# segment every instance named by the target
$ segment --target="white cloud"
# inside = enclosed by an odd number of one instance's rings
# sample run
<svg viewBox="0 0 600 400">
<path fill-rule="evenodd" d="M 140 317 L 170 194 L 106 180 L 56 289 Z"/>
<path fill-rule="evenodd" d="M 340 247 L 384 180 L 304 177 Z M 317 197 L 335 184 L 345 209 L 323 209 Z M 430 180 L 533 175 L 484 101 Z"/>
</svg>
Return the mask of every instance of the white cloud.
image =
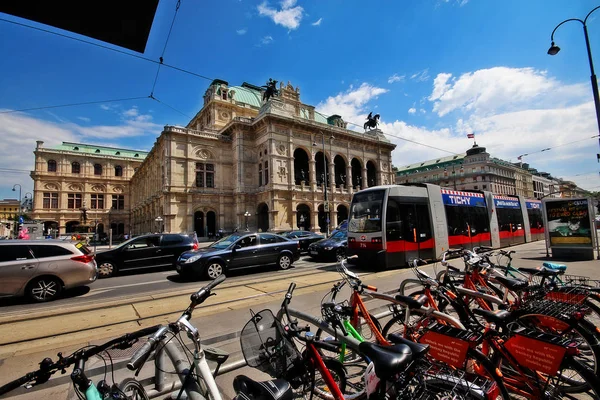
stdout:
<svg viewBox="0 0 600 400">
<path fill-rule="evenodd" d="M 324 18 L 319 18 L 319 19 L 311 24 L 313 26 L 320 26 L 322 22 L 322 19 Z"/>
<path fill-rule="evenodd" d="M 269 7 L 266 1 L 257 6 L 259 15 L 271 18 L 275 24 L 281 25 L 290 30 L 294 30 L 299 27 L 305 10 L 300 6 L 295 6 L 297 0 L 285 0 L 281 2 L 281 10 Z"/>
<path fill-rule="evenodd" d="M 124 117 L 135 117 L 139 115 L 139 111 L 138 111 L 137 107 L 134 106 L 128 110 L 124 111 L 123 114 Z"/>
<path fill-rule="evenodd" d="M 104 110 L 106 110 L 106 111 L 111 109 L 110 106 L 103 104 L 101 104 L 100 107 L 101 108 Z"/>
<path fill-rule="evenodd" d="M 388 92 L 387 89 L 376 87 L 366 83 L 362 83 L 359 88 L 354 88 L 351 84 L 349 89 L 345 92 L 339 93 L 338 95 L 329 97 L 324 101 L 320 103 L 316 106 L 317 110 L 327 116 L 334 114 L 342 115 L 343 120 L 357 124 L 365 120 L 368 113 L 365 106 L 373 99 L 375 99 L 380 95 Z M 348 125 L 349 129 L 358 130 L 362 131 L 362 127 L 358 127 L 355 125 Z"/>
<path fill-rule="evenodd" d="M 273 42 L 273 40 L 272 36 L 266 36 L 261 39 L 261 44 L 263 45 L 267 45 L 272 42 Z"/>
<path fill-rule="evenodd" d="M 85 122 L 90 122 L 91 120 L 90 118 L 86 117 L 78 116 L 80 117 L 76 117 L 79 119 Z"/>
<path fill-rule="evenodd" d="M 410 114 L 415 114 L 416 112 L 416 108 L 412 107 L 408 110 L 409 115 Z"/>
<path fill-rule="evenodd" d="M 412 75 L 411 75 L 410 79 L 415 80 L 418 82 L 423 82 L 429 80 L 430 77 L 428 73 L 428 68 L 427 68 L 423 70 L 415 73 Z"/>
<path fill-rule="evenodd" d="M 236 33 L 239 35 L 245 35 L 247 33 L 247 29 L 245 28 L 241 28 L 243 29 L 236 30 Z"/>
<path fill-rule="evenodd" d="M 403 75 L 399 76 L 398 74 L 394 73 L 393 75 L 388 78 L 388 83 L 391 84 L 397 82 L 401 82 L 405 80 L 405 75 Z"/>
<path fill-rule="evenodd" d="M 466 137 L 467 133 L 475 133 L 478 144 L 485 147 L 491 155 L 508 161 L 517 162 L 517 155 L 528 153 L 522 160 L 540 171 L 548 172 L 557 177 L 569 175 L 571 179 L 583 188 L 597 190 L 600 185 L 600 176 L 582 176 L 581 172 L 597 169 L 595 155 L 598 151 L 597 127 L 594 104 L 590 100 L 588 83 L 565 84 L 551 77 L 544 72 L 526 68 L 512 68 L 499 67 L 469 72 L 455 79 L 449 74 L 440 74 L 436 77 L 429 100 L 434 106 L 434 111 L 441 117 L 455 110 L 462 111 L 452 123 L 452 116 L 444 128 L 436 128 L 410 125 L 400 120 L 389 123 L 382 121 L 380 128 L 397 147 L 392 154 L 394 165 L 400 167 L 457 153 L 462 153 L 473 144 Z M 432 146 L 428 147 L 413 143 L 409 140 Z M 426 113 L 425 108 L 419 108 L 420 113 Z M 541 152 L 545 147 L 552 150 Z"/>
<path fill-rule="evenodd" d="M 448 73 L 440 73 L 434 80 L 433 92 L 428 100 L 435 102 L 433 109 L 440 117 L 456 110 L 481 114 L 494 114 L 500 112 L 514 111 L 526 108 L 546 108 L 559 105 L 568 106 L 581 102 L 584 97 L 588 95 L 589 89 L 585 84 L 564 85 L 552 78 L 547 76 L 547 72 L 528 68 L 495 67 L 466 73 L 455 79 Z"/>
</svg>

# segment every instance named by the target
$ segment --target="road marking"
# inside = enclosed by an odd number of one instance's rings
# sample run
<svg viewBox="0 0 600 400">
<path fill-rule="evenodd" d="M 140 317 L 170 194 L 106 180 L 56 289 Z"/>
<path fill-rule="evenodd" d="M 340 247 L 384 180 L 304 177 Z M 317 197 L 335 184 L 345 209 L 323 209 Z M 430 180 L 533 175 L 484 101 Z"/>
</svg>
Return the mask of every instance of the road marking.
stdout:
<svg viewBox="0 0 600 400">
<path fill-rule="evenodd" d="M 103 294 L 101 293 L 109 292 L 113 290 L 113 289 L 108 288 L 110 289 L 101 289 L 93 290 L 83 295 L 79 296 L 79 297 L 83 298 L 84 297 L 90 297 L 96 295 Z"/>
<path fill-rule="evenodd" d="M 130 284 L 115 286 L 93 289 L 92 292 L 95 290 L 115 289 L 119 288 L 130 287 L 145 285 L 153 284 L 155 283 L 159 283 L 170 282 L 167 280 L 164 279 L 160 280 L 146 282 L 142 282 Z"/>
</svg>

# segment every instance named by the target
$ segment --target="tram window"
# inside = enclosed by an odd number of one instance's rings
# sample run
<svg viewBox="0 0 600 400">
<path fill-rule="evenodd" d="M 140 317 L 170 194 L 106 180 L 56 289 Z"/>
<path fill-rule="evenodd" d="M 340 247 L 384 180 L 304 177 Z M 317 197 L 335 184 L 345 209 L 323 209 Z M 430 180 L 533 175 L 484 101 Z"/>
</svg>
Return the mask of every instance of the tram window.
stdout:
<svg viewBox="0 0 600 400">
<path fill-rule="evenodd" d="M 423 241 L 428 239 L 432 237 L 431 232 L 431 227 L 428 207 L 424 204 L 417 204 L 415 206 L 417 214 L 418 230 L 418 241 Z"/>
<path fill-rule="evenodd" d="M 400 207 L 397 201 L 393 198 L 389 198 L 386 210 L 386 241 L 402 239 L 402 225 L 400 211 Z"/>
<path fill-rule="evenodd" d="M 483 207 L 472 207 L 472 216 L 470 220 L 471 222 L 472 234 L 487 232 L 489 231 L 489 222 L 487 213 L 487 209 Z"/>
<path fill-rule="evenodd" d="M 448 235 L 455 235 L 459 234 L 460 228 L 464 222 L 462 216 L 461 207 L 453 206 L 445 206 L 446 215 L 447 219 L 448 227 Z"/>
</svg>

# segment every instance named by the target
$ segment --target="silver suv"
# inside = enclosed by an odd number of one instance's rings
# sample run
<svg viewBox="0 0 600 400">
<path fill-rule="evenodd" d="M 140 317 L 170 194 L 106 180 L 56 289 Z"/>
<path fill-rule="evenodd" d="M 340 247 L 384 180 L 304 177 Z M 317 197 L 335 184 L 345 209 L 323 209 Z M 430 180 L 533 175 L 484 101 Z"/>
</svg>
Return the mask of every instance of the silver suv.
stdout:
<svg viewBox="0 0 600 400">
<path fill-rule="evenodd" d="M 97 276 L 97 268 L 94 256 L 85 246 L 61 241 L 49 240 L 6 240 L 0 242 L 0 297 L 9 296 L 27 296 L 38 303 L 56 299 L 61 294 L 62 290 L 89 284 L 95 281 Z"/>
</svg>

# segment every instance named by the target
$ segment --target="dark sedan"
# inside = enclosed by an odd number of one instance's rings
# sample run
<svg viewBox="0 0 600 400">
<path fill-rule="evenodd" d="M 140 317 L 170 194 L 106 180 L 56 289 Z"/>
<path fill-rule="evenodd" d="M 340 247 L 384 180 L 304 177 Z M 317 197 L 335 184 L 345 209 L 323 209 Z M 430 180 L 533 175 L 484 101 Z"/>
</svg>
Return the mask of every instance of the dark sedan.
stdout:
<svg viewBox="0 0 600 400">
<path fill-rule="evenodd" d="M 123 271 L 144 268 L 173 267 L 179 256 L 185 251 L 196 249 L 198 248 L 198 242 L 193 238 L 184 234 L 153 234 L 135 237 L 122 243 L 113 249 L 97 253 L 96 256 L 99 277 L 110 277 L 119 271 Z"/>
<path fill-rule="evenodd" d="M 307 252 L 309 245 L 320 240 L 324 239 L 324 236 L 313 232 L 301 230 L 296 230 L 294 231 L 283 232 L 281 235 L 289 239 L 298 241 L 300 245 L 300 252 Z"/>
<path fill-rule="evenodd" d="M 339 262 L 346 257 L 347 241 L 347 231 L 338 231 L 330 237 L 314 243 L 309 246 L 309 255 L 314 258 L 325 258 L 334 259 Z"/>
<path fill-rule="evenodd" d="M 266 233 L 236 233 L 219 240 L 208 247 L 183 253 L 176 262 L 176 269 L 179 274 L 186 277 L 202 277 L 210 279 L 214 279 L 229 270 L 265 265 L 276 264 L 279 268 L 284 270 L 290 268 L 299 257 L 299 243 L 276 234 Z"/>
</svg>

